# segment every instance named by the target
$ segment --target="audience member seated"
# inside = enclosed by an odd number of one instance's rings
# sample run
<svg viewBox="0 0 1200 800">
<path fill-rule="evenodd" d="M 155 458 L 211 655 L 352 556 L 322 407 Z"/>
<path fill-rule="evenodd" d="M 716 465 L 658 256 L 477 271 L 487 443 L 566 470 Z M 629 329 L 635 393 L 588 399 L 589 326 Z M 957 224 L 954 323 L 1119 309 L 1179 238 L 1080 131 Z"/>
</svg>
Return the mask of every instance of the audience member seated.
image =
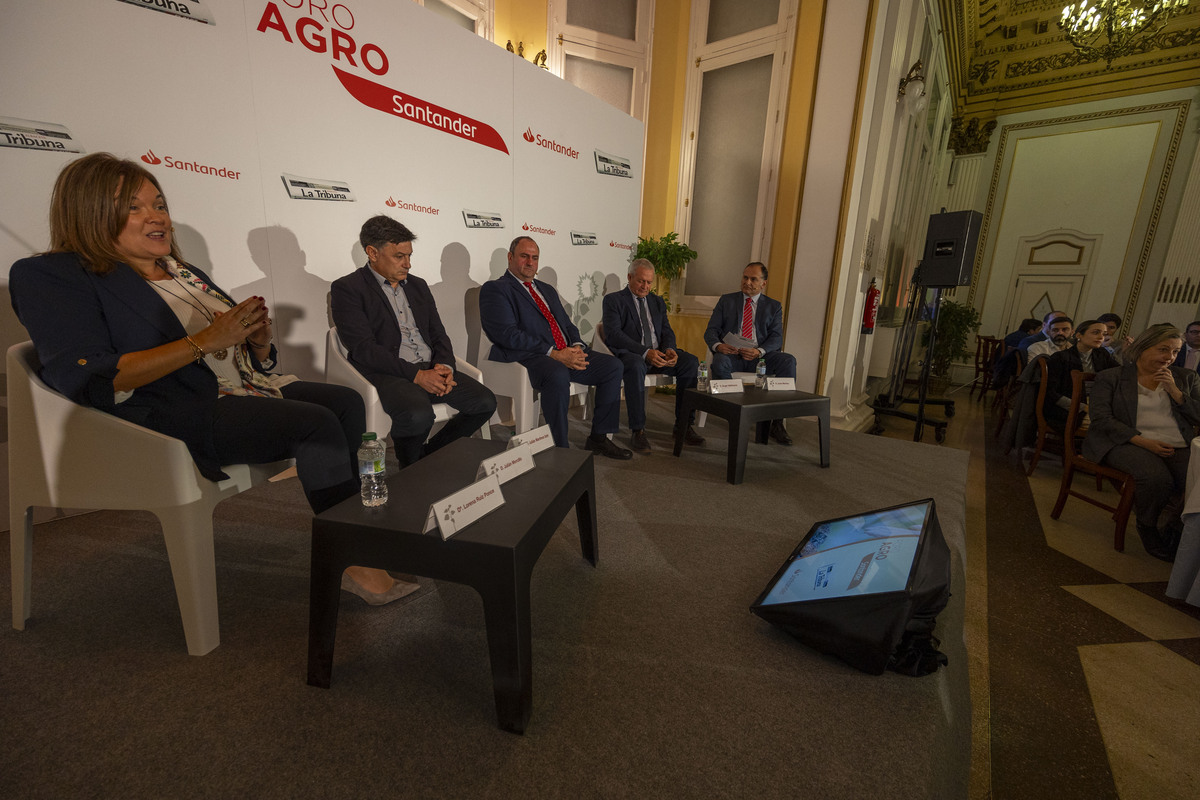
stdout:
<svg viewBox="0 0 1200 800">
<path fill-rule="evenodd" d="M 1183 495 L 1189 456 L 1189 444 L 1200 421 L 1200 375 L 1173 365 L 1183 342 L 1180 331 L 1167 323 L 1153 326 L 1136 338 L 1127 350 L 1128 358 L 1124 366 L 1099 373 L 1094 381 L 1089 404 L 1091 423 L 1081 451 L 1085 458 L 1130 473 L 1135 479 L 1134 501 L 1138 532 L 1146 552 L 1158 559 L 1173 561 L 1182 525 L 1178 509 L 1173 501 Z"/>
<path fill-rule="evenodd" d="M 1066 349 L 1071 346 L 1071 338 L 1073 331 L 1073 321 L 1070 317 L 1063 315 L 1054 319 L 1050 324 L 1047 339 L 1031 344 L 1027 349 L 1027 356 L 1030 362 L 1040 356 L 1048 356 Z"/>
<path fill-rule="evenodd" d="M 1041 329 L 1037 333 L 1027 336 L 1019 342 L 1018 346 L 1022 353 L 1026 355 L 1026 362 L 1029 362 L 1028 348 L 1032 345 L 1050 338 L 1050 332 L 1051 326 L 1054 320 L 1060 317 L 1067 317 L 1068 313 L 1061 311 L 1050 311 L 1043 319 L 1043 323 Z"/>
<path fill-rule="evenodd" d="M 1184 332 L 1184 343 L 1175 362 L 1176 366 L 1195 372 L 1200 371 L 1200 320 L 1189 323 Z"/>
<path fill-rule="evenodd" d="M 331 312 L 338 334 L 351 362 L 377 390 L 382 407 L 392 420 L 391 434 L 400 467 L 407 466 L 459 438 L 470 436 L 489 420 L 496 408 L 495 394 L 468 376 L 455 374 L 456 358 L 426 280 L 410 273 L 414 235 L 406 226 L 386 215 L 376 215 L 361 226 L 359 238 L 369 263 L 331 284 Z M 425 444 L 434 423 L 433 403 L 445 403 L 458 412 Z"/>
<path fill-rule="evenodd" d="M 1106 338 L 1103 346 L 1117 360 L 1118 364 L 1124 363 L 1121 356 L 1122 350 L 1132 343 L 1133 339 L 1127 335 L 1119 338 L 1117 334 L 1122 324 L 1122 318 L 1115 313 L 1110 312 L 1099 315 L 1098 320 L 1106 325 Z"/>
<path fill-rule="evenodd" d="M 1006 350 L 1012 348 L 1018 348 L 1020 344 L 1025 338 L 1036 335 L 1040 330 L 1043 323 L 1035 318 L 1026 318 L 1021 323 L 1018 329 L 1006 335 L 1003 340 Z"/>
<path fill-rule="evenodd" d="M 1004 348 L 993 366 L 992 381 L 992 388 L 998 391 L 1007 386 L 1016 376 L 1017 372 L 1019 345 L 1022 340 L 1039 332 L 1042 326 L 1042 322 L 1035 318 L 1028 318 L 1023 321 L 1018 329 L 1008 334 L 1004 339 Z"/>
<path fill-rule="evenodd" d="M 1064 429 L 1073 391 L 1071 372 L 1075 370 L 1087 373 L 1096 373 L 1119 366 L 1116 361 L 1101 345 L 1106 333 L 1105 325 L 1097 320 L 1086 320 L 1076 330 L 1076 345 L 1051 355 L 1047 358 L 1048 382 L 1043 413 L 1047 421 L 1058 429 Z"/>
<path fill-rule="evenodd" d="M 66 165 L 57 179 L 50 205 L 50 251 L 15 263 L 9 272 L 13 307 L 35 345 L 44 382 L 77 403 L 103 411 L 186 442 L 202 476 L 215 481 L 226 478 L 221 464 L 265 463 L 294 458 L 301 485 L 315 514 L 359 492 L 356 455 L 365 424 L 365 411 L 357 393 L 345 387 L 303 381 L 273 372 L 277 357 L 268 310 L 260 296 L 234 303 L 204 272 L 184 262 L 175 241 L 167 204 L 158 180 L 139 163 L 96 152 Z M 350 567 L 348 577 L 375 588 L 374 602 L 384 602 L 417 588 L 396 583 L 386 572 Z"/>
</svg>

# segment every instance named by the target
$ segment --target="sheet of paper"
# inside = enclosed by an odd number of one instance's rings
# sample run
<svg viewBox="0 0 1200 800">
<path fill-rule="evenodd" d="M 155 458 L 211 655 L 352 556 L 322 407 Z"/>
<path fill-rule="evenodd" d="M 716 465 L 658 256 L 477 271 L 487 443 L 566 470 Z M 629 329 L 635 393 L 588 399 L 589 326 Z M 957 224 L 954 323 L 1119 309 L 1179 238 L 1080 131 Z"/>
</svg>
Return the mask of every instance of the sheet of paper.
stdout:
<svg viewBox="0 0 1200 800">
<path fill-rule="evenodd" d="M 782 378 L 768 377 L 766 389 L 769 391 L 776 390 L 780 390 L 795 391 L 795 378 Z"/>
<path fill-rule="evenodd" d="M 737 379 L 728 379 L 726 380 L 710 380 L 710 389 L 712 394 L 733 393 L 743 393 L 743 384 L 741 380 Z"/>
<path fill-rule="evenodd" d="M 528 444 L 533 455 L 555 445 L 554 444 L 549 424 L 540 427 L 524 433 L 515 435 L 509 440 L 508 448 L 511 449 L 522 444 Z"/>
<path fill-rule="evenodd" d="M 495 475 L 502 484 L 534 468 L 533 456 L 529 444 L 521 444 L 515 447 L 510 448 L 496 456 L 482 460 L 476 476 L 477 481 L 489 475 Z"/>
<path fill-rule="evenodd" d="M 462 489 L 432 504 L 431 511 L 435 516 L 442 538 L 447 539 L 490 512 L 502 506 L 505 503 L 497 475 L 490 475 L 485 478 Z"/>
</svg>

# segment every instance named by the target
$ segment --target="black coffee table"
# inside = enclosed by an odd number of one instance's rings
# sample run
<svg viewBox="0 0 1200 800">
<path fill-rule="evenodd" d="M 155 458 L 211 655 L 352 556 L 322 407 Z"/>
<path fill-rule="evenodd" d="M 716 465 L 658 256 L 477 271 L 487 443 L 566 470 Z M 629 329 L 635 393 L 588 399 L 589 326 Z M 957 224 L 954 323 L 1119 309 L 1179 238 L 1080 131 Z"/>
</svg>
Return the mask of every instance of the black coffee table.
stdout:
<svg viewBox="0 0 1200 800">
<path fill-rule="evenodd" d="M 727 481 L 732 484 L 740 484 L 743 480 L 748 442 L 749 425 L 756 424 L 756 443 L 768 443 L 768 435 L 771 419 L 814 416 L 818 417 L 820 466 L 827 469 L 830 462 L 830 441 L 829 398 L 802 391 L 770 391 L 747 386 L 743 393 L 713 394 L 692 389 L 685 390 L 683 401 L 683 419 L 688 418 L 692 410 L 703 411 L 727 419 L 729 426 Z M 680 456 L 683 445 L 682 430 L 676 432 L 674 455 Z"/>
<path fill-rule="evenodd" d="M 591 452 L 553 447 L 534 456 L 534 469 L 502 485 L 505 504 L 446 541 L 435 531 L 421 534 L 430 504 L 473 482 L 480 460 L 504 450 L 504 443 L 478 439 L 461 439 L 388 478 L 389 502 L 384 508 L 366 509 L 356 496 L 315 517 L 312 527 L 308 684 L 324 688 L 330 687 L 342 573 L 350 565 L 381 568 L 465 584 L 475 589 L 482 597 L 499 727 L 522 734 L 531 716 L 532 698 L 530 583 L 532 569 L 557 527 L 574 506 L 576 512 L 583 556 L 594 566 L 598 559 L 594 472 Z"/>
</svg>

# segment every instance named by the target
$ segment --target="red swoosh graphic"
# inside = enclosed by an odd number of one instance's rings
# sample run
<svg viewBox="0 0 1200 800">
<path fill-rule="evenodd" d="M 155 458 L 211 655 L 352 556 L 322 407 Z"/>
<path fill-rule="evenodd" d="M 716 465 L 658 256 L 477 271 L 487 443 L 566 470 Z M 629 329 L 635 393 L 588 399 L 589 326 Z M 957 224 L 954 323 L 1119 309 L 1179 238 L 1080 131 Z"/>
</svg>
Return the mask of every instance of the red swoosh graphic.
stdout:
<svg viewBox="0 0 1200 800">
<path fill-rule="evenodd" d="M 503 138 L 492 126 L 408 94 L 344 71 L 333 65 L 334 72 L 346 90 L 362 104 L 393 116 L 443 132 L 509 154 Z M 463 125 L 474 128 L 472 136 L 437 124 L 429 119 L 433 114 L 439 114 L 448 121 L 460 121 Z M 417 106 L 423 113 L 418 116 L 409 116 L 396 109 L 394 99 L 395 95 L 402 95 L 404 102 Z"/>
</svg>

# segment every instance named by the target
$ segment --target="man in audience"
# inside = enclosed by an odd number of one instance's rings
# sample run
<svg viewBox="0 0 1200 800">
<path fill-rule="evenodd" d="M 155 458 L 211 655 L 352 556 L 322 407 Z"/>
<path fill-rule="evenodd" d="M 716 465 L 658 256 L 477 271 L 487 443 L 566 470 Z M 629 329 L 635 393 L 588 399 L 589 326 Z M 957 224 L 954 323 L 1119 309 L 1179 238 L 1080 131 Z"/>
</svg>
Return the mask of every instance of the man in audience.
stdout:
<svg viewBox="0 0 1200 800">
<path fill-rule="evenodd" d="M 723 295 L 717 302 L 704 335 L 705 342 L 712 353 L 712 378 L 729 379 L 733 371 L 754 372 L 760 359 L 765 359 L 768 375 L 795 379 L 796 369 L 795 357 L 781 351 L 783 336 L 781 303 L 764 295 L 769 271 L 761 262 L 750 262 L 743 271 L 741 291 Z M 782 445 L 790 445 L 792 441 L 785 428 L 782 419 L 772 420 L 769 435 Z"/>
<path fill-rule="evenodd" d="M 1039 342 L 1047 340 L 1050 336 L 1051 325 L 1056 318 L 1069 316 L 1065 312 L 1061 311 L 1050 311 L 1043 319 L 1043 324 L 1040 331 L 1021 340 L 1018 346 L 1022 353 L 1027 356 L 1026 362 L 1030 357 L 1027 353 L 1030 346 Z"/>
<path fill-rule="evenodd" d="M 1117 339 L 1117 334 L 1122 324 L 1122 318 L 1115 313 L 1109 312 L 1101 315 L 1096 319 L 1106 325 L 1106 335 L 1103 347 L 1117 360 L 1118 364 L 1124 363 L 1121 354 L 1122 350 L 1134 341 L 1128 334 Z"/>
<path fill-rule="evenodd" d="M 1184 343 L 1174 364 L 1176 366 L 1195 371 L 1200 371 L 1200 319 L 1189 324 L 1184 331 Z"/>
<path fill-rule="evenodd" d="M 596 386 L 596 400 L 591 432 L 584 445 L 588 450 L 615 459 L 631 459 L 633 453 L 614 444 L 607 436 L 618 430 L 622 364 L 615 357 L 590 351 L 581 340 L 581 335 L 566 313 L 555 289 L 548 284 L 534 279 L 539 269 L 540 248 L 529 236 L 519 236 L 509 245 L 508 270 L 499 278 L 486 282 L 480 289 L 480 316 L 483 329 L 493 344 L 489 359 L 502 362 L 517 362 L 526 368 L 531 386 L 541 394 L 541 406 L 557 447 L 569 447 L 567 414 L 571 381 Z"/>
<path fill-rule="evenodd" d="M 626 402 L 632 449 L 642 453 L 649 452 L 651 448 L 645 433 L 646 413 L 646 393 L 642 390 L 646 374 L 667 374 L 676 378 L 675 428 L 689 445 L 701 445 L 705 442 L 682 416 L 683 390 L 696 387 L 698 363 L 696 356 L 675 349 L 675 336 L 668 320 L 665 302 L 650 290 L 654 281 L 654 266 L 649 260 L 642 258 L 632 262 L 629 269 L 626 289 L 603 296 L 603 327 L 605 344 L 622 363 Z"/>
<path fill-rule="evenodd" d="M 1071 371 L 1078 370 L 1087 373 L 1096 373 L 1119 365 L 1113 357 L 1102 345 L 1107 333 L 1106 325 L 1098 320 L 1086 320 L 1076 330 L 1077 340 L 1075 345 L 1050 355 L 1047 361 L 1048 377 L 1047 389 L 1043 413 L 1048 421 L 1060 428 L 1065 424 L 1073 390 Z"/>
<path fill-rule="evenodd" d="M 365 221 L 359 233 L 369 263 L 331 285 L 331 310 L 336 330 L 350 361 L 377 389 L 381 404 L 393 422 L 391 432 L 399 464 L 404 467 L 460 437 L 469 436 L 489 420 L 496 408 L 495 394 L 473 379 L 456 373 L 453 350 L 426 282 L 410 273 L 414 234 L 399 222 L 382 214 Z M 446 403 L 459 412 L 425 445 L 434 421 L 433 403 Z"/>
<path fill-rule="evenodd" d="M 1010 348 L 1017 348 L 1024 339 L 1038 333 L 1042 326 L 1042 322 L 1035 318 L 1026 318 L 1021 323 L 1018 329 L 1008 334 L 1004 339 L 1004 345 L 1006 350 Z"/>
<path fill-rule="evenodd" d="M 1071 337 L 1073 330 L 1073 321 L 1067 315 L 1062 315 L 1055 318 L 1050 324 L 1047 339 L 1030 345 L 1027 349 L 1027 354 L 1030 362 L 1038 356 L 1049 355 L 1067 349 L 1071 344 Z"/>
</svg>

